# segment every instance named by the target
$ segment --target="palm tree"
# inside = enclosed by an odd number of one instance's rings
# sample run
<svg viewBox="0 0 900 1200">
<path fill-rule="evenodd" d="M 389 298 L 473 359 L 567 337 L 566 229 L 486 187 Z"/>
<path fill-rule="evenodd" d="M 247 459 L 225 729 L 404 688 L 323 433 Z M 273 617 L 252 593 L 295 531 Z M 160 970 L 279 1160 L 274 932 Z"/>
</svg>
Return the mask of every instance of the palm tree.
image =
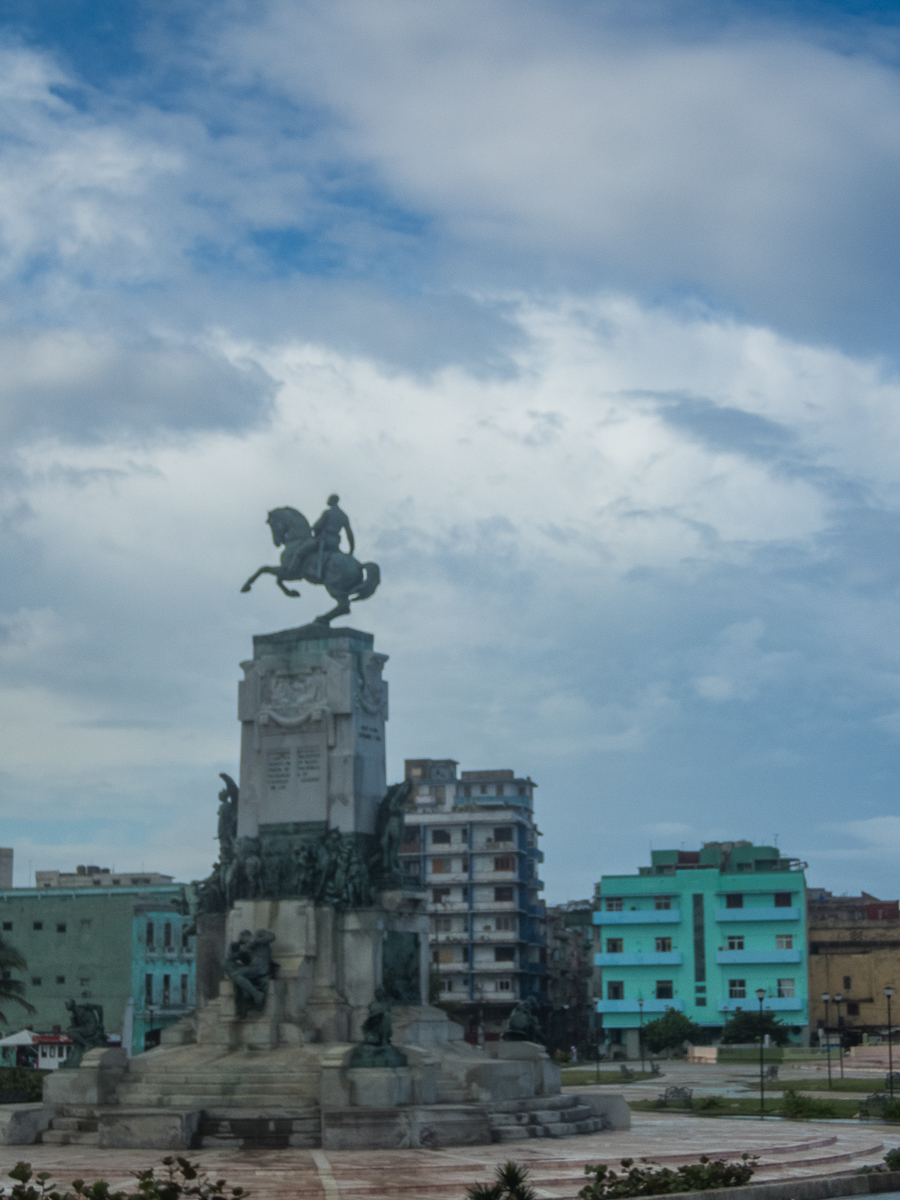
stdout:
<svg viewBox="0 0 900 1200">
<path fill-rule="evenodd" d="M 13 947 L 0 938 L 0 1002 L 11 1001 L 21 1006 L 28 1012 L 32 1013 L 37 1010 L 24 998 L 25 985 L 21 981 L 11 978 L 10 974 L 12 970 L 27 970 L 27 964 L 22 955 Z M 9 1023 L 7 1017 L 0 1010 L 0 1019 L 5 1023 Z"/>
</svg>

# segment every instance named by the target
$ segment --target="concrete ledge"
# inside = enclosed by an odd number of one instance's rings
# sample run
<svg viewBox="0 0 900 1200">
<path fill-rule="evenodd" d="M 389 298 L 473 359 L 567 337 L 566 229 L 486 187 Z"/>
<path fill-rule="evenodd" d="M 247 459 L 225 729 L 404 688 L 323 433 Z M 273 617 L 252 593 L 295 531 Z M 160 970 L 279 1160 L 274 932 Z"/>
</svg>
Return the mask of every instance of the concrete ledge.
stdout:
<svg viewBox="0 0 900 1200">
<path fill-rule="evenodd" d="M 630 1107 L 621 1094 L 594 1093 L 577 1093 L 578 1103 L 590 1108 L 594 1116 L 603 1119 L 608 1129 L 615 1130 L 631 1130 L 631 1111 Z M 572 1093 L 563 1093 L 567 1096 Z"/>
<path fill-rule="evenodd" d="M 41 1102 L 0 1106 L 0 1144 L 13 1145 L 28 1145 L 34 1143 L 38 1135 L 48 1128 L 53 1115 L 52 1110 L 45 1108 Z"/>
<path fill-rule="evenodd" d="M 188 1111 L 151 1109 L 134 1111 L 98 1111 L 97 1116 L 100 1148 L 183 1150 L 195 1148 L 199 1139 L 200 1111 Z"/>
<path fill-rule="evenodd" d="M 449 1105 L 411 1106 L 399 1108 L 367 1108 L 357 1107 L 322 1109 L 322 1147 L 327 1150 L 370 1149 L 443 1148 L 453 1146 L 490 1144 L 491 1140 L 491 1126 L 485 1109 L 477 1105 Z"/>
<path fill-rule="evenodd" d="M 865 1174 L 849 1174 L 756 1184 L 749 1184 L 740 1187 L 678 1193 L 680 1200 L 827 1200 L 889 1192 L 900 1191 L 900 1171 L 894 1172 L 876 1172 Z"/>
</svg>

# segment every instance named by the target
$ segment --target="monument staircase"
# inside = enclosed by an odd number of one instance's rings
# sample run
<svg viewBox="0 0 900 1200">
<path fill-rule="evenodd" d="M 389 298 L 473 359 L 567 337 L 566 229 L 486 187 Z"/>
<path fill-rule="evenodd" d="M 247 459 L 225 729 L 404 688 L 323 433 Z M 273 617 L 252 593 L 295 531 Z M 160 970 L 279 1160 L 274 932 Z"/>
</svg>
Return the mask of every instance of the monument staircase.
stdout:
<svg viewBox="0 0 900 1200">
<path fill-rule="evenodd" d="M 577 1095 L 559 1095 L 555 1096 L 507 1101 L 491 1104 L 488 1112 L 492 1141 L 496 1143 L 505 1143 L 536 1138 L 559 1138 L 596 1133 L 610 1127 L 610 1122 L 602 1116 L 595 1115 L 591 1107 L 582 1103 Z"/>
<path fill-rule="evenodd" d="M 98 1119 L 93 1109 L 88 1107 L 65 1111 L 67 1115 L 55 1115 L 51 1120 L 49 1127 L 38 1136 L 42 1144 L 61 1145 L 76 1145 L 99 1146 Z"/>
</svg>

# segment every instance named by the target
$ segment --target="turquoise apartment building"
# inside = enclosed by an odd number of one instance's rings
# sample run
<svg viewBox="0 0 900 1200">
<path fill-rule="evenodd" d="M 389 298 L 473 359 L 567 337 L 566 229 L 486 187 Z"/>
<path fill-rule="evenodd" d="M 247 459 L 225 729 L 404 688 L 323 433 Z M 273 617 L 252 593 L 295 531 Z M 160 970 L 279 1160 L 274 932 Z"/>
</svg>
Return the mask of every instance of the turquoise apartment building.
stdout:
<svg viewBox="0 0 900 1200">
<path fill-rule="evenodd" d="M 641 867 L 636 875 L 605 875 L 596 887 L 594 921 L 597 929 L 595 965 L 602 969 L 602 996 L 596 1001 L 607 1042 L 625 1047 L 632 1058 L 639 1053 L 639 1026 L 673 1008 L 711 1031 L 720 1030 L 737 1008 L 758 1011 L 757 989 L 765 990 L 763 1008 L 791 1027 L 791 1040 L 799 1045 L 808 1042 L 805 887 L 804 863 L 783 856 L 777 848 L 738 841 L 705 843 L 701 850 L 652 850 L 650 867 Z"/>
</svg>

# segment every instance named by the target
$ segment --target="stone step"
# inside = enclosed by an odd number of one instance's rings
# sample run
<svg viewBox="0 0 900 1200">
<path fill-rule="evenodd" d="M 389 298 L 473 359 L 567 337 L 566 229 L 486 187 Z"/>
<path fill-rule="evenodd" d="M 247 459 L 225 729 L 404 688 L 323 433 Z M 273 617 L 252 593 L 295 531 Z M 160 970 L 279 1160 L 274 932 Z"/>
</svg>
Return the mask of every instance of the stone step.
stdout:
<svg viewBox="0 0 900 1200">
<path fill-rule="evenodd" d="M 548 1097 L 523 1098 L 511 1100 L 490 1102 L 491 1112 L 509 1112 L 551 1110 L 556 1111 L 570 1108 L 580 1105 L 580 1098 L 576 1095 L 560 1095 Z"/>
<path fill-rule="evenodd" d="M 50 1127 L 55 1131 L 65 1130 L 69 1131 L 92 1132 L 97 1130 L 97 1119 L 92 1115 L 90 1116 L 58 1116 L 53 1118 Z"/>
<path fill-rule="evenodd" d="M 96 1130 L 92 1131 L 58 1130 L 51 1129 L 44 1130 L 40 1136 L 42 1144 L 67 1146 L 72 1145 L 99 1146 L 99 1134 Z"/>
</svg>

